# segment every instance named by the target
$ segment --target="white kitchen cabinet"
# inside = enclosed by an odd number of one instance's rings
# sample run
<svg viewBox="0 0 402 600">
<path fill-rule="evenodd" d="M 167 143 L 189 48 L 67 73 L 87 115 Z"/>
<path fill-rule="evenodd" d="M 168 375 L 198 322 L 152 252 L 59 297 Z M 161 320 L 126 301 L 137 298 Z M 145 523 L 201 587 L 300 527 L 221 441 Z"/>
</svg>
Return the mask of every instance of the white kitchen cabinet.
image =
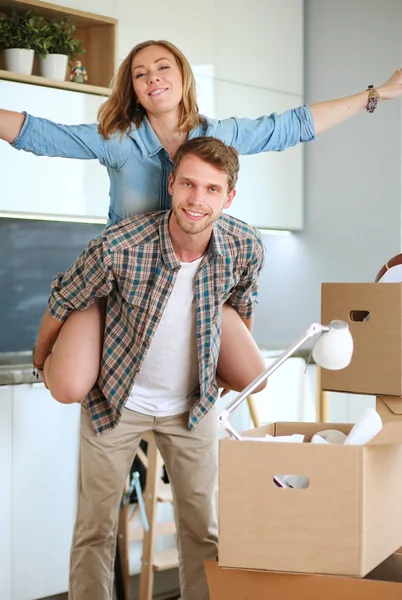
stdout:
<svg viewBox="0 0 402 600">
<path fill-rule="evenodd" d="M 0 212 L 30 213 L 76 217 L 84 221 L 90 217 L 106 218 L 109 204 L 109 181 L 106 169 L 96 160 L 82 160 L 36 156 L 32 153 L 16 150 L 2 141 L 0 147 L 1 182 L 0 187 Z M 100 96 L 9 81 L 0 80 L 1 108 L 17 111 L 25 111 L 37 117 L 41 117 L 66 125 L 96 122 L 98 108 L 106 99 Z"/>
<path fill-rule="evenodd" d="M 12 463 L 12 486 L 13 490 L 12 507 L 12 559 L 13 591 L 12 600 L 32 600 L 64 592 L 68 589 L 69 556 L 76 506 L 76 487 L 78 464 L 80 404 L 63 405 L 53 400 L 42 383 L 14 385 L 13 392 Z"/>
<path fill-rule="evenodd" d="M 12 496 L 12 475 L 11 464 L 12 442 L 12 386 L 0 386 L 0 471 L 1 475 L 0 480 L 0 598 L 4 600 L 11 600 L 12 577 L 11 548 L 12 531 L 11 524 Z"/>
<path fill-rule="evenodd" d="M 286 230 L 301 230 L 303 226 L 303 146 L 299 145 L 283 152 L 270 152 L 240 157 L 240 170 L 236 197 L 227 212 L 259 228 Z M 289 109 L 303 105 L 303 96 L 292 96 L 271 91 L 228 82 L 216 81 L 214 90 L 215 104 L 215 114 L 217 118 L 232 116 L 255 118 L 275 112 L 279 114 Z"/>
<path fill-rule="evenodd" d="M 217 25 L 217 34 L 215 40 L 215 66 L 217 79 L 248 85 L 251 92 L 252 87 L 268 90 L 285 92 L 302 96 L 304 84 L 304 0 L 249 0 L 238 0 L 230 7 L 225 0 L 219 0 L 215 3 L 214 20 Z"/>
</svg>

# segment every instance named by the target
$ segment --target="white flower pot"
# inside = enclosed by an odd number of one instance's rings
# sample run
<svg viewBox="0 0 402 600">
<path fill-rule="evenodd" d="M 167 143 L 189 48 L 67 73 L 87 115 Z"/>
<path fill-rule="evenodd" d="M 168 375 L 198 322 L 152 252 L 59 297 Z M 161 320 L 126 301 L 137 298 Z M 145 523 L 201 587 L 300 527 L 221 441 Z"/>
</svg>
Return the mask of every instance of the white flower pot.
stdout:
<svg viewBox="0 0 402 600">
<path fill-rule="evenodd" d="M 63 81 L 66 79 L 66 75 L 68 62 L 68 56 L 60 54 L 48 54 L 46 57 L 40 58 L 40 71 L 42 76 L 48 78 Z"/>
<path fill-rule="evenodd" d="M 33 66 L 34 54 L 34 50 L 28 49 L 5 49 L 4 52 L 5 66 L 6 70 L 17 73 L 27 75 L 31 75 Z"/>
</svg>

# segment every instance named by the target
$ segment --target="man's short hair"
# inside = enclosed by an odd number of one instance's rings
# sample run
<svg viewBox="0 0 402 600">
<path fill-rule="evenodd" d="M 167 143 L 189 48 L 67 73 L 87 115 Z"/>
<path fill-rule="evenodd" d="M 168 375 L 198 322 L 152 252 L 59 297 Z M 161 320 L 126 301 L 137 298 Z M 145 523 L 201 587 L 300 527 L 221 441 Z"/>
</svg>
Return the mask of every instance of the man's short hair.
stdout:
<svg viewBox="0 0 402 600">
<path fill-rule="evenodd" d="M 183 157 L 189 155 L 193 155 L 207 163 L 212 165 L 221 171 L 226 173 L 228 177 L 228 191 L 231 192 L 235 187 L 238 178 L 239 164 L 238 152 L 232 147 L 227 145 L 217 138 L 206 136 L 201 136 L 186 141 L 180 146 L 175 155 L 173 162 L 172 176 L 174 180 Z"/>
</svg>

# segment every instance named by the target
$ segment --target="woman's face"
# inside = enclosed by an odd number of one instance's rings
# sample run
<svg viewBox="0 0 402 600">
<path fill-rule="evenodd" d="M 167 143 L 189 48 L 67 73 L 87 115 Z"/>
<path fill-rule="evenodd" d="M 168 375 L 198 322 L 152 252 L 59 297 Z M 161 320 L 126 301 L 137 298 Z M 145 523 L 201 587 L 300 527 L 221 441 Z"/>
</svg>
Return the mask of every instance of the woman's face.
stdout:
<svg viewBox="0 0 402 600">
<path fill-rule="evenodd" d="M 183 94 L 182 77 L 180 70 L 175 57 L 170 51 L 161 46 L 153 45 L 145 48 L 137 53 L 132 62 L 132 74 L 134 90 L 138 102 L 141 104 L 148 114 L 158 116 L 164 113 L 172 112 L 177 110 Z"/>
</svg>

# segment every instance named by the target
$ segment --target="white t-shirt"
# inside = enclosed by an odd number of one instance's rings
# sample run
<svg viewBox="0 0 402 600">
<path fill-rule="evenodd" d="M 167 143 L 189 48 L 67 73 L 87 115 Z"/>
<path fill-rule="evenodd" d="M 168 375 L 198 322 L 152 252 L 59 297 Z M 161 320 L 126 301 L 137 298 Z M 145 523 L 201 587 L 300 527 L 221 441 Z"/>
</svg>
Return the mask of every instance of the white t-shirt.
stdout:
<svg viewBox="0 0 402 600">
<path fill-rule="evenodd" d="M 194 285 L 196 274 L 203 257 L 190 263 L 181 263 L 181 268 L 177 274 L 175 284 L 160 321 L 126 404 L 126 408 L 145 414 L 159 417 L 177 415 L 189 410 L 194 392 L 199 382 L 199 375 L 196 336 L 196 321 Z"/>
</svg>

